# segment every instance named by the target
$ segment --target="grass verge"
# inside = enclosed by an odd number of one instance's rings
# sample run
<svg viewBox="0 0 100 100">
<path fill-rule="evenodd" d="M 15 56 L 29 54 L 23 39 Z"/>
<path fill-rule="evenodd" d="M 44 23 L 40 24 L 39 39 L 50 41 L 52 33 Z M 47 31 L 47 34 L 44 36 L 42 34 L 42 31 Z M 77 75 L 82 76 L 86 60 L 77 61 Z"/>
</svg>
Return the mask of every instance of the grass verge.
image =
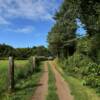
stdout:
<svg viewBox="0 0 100 100">
<path fill-rule="evenodd" d="M 61 67 L 56 67 L 57 69 L 61 74 L 65 80 L 67 83 L 68 81 L 71 90 L 71 94 L 74 96 L 74 100 L 100 100 L 100 98 L 93 89 L 89 88 L 90 87 L 83 86 L 82 81 L 83 80 L 80 80 L 68 75 L 63 71 Z"/>
<path fill-rule="evenodd" d="M 48 69 L 49 73 L 48 74 L 49 78 L 48 85 L 48 92 L 47 99 L 45 100 L 59 100 L 58 96 L 56 92 L 56 86 L 55 82 L 56 82 L 54 74 L 51 69 L 49 62 L 48 64 Z"/>
</svg>

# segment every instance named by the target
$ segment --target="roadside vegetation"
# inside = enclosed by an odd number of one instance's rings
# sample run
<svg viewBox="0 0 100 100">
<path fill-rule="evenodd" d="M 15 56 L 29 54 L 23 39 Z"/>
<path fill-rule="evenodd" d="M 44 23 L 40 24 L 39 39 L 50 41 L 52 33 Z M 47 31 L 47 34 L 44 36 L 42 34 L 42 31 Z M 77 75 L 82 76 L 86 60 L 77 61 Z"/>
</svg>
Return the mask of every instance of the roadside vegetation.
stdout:
<svg viewBox="0 0 100 100">
<path fill-rule="evenodd" d="M 60 72 L 62 76 L 65 80 L 65 81 L 69 83 L 69 86 L 71 90 L 71 94 L 73 95 L 75 100 L 99 100 L 100 99 L 99 94 L 97 95 L 95 90 L 90 88 L 86 86 L 83 86 L 83 80 L 82 79 L 78 79 L 72 76 L 67 73 L 66 74 L 66 70 L 65 72 L 59 64 L 58 63 L 58 67 L 56 67 L 59 72 Z"/>
<path fill-rule="evenodd" d="M 8 74 L 7 76 L 8 72 L 8 61 L 6 60 L 0 60 L 0 100 L 27 100 L 31 99 L 36 87 L 36 85 L 38 82 L 42 73 L 42 69 L 41 68 L 43 67 L 40 67 L 44 65 L 42 64 L 38 66 L 37 65 L 37 70 L 35 72 L 31 73 L 31 65 L 28 60 L 16 60 L 15 63 L 15 91 L 13 93 L 9 93 L 8 90 Z"/>
<path fill-rule="evenodd" d="M 65 76 L 70 75 L 68 76 L 74 77 L 70 79 L 71 81 L 75 79 L 75 78 L 78 80 L 82 80 L 82 85 L 87 86 L 95 91 L 96 95 L 100 95 L 100 1 L 96 0 L 64 0 L 61 6 L 54 16 L 55 21 L 56 21 L 54 26 L 53 26 L 51 30 L 48 34 L 48 38 L 49 48 L 53 55 L 59 59 L 58 61 L 60 66 L 61 66 L 66 75 Z M 75 81 L 74 84 L 77 84 L 77 81 Z M 87 100 L 89 99 L 85 99 L 83 100 Z M 85 89 L 81 90 L 84 91 L 84 90 Z M 81 99 L 83 97 L 82 95 Z M 88 94 L 91 95 L 93 94 Z"/>
<path fill-rule="evenodd" d="M 56 92 L 56 86 L 55 82 L 56 82 L 54 74 L 51 69 L 51 67 L 49 63 L 48 64 L 48 69 L 49 73 L 48 74 L 49 78 L 48 83 L 48 92 L 47 99 L 45 100 L 59 100 L 58 96 Z"/>
<path fill-rule="evenodd" d="M 83 85 L 89 86 L 89 87 L 93 88 L 96 92 L 96 93 L 100 94 L 100 65 L 99 65 L 91 60 L 90 58 L 81 54 L 79 54 L 75 53 L 74 55 L 70 57 L 66 60 L 66 59 L 62 61 L 63 60 L 59 60 L 60 65 L 66 74 L 67 74 L 76 78 L 84 80 L 83 81 Z"/>
</svg>

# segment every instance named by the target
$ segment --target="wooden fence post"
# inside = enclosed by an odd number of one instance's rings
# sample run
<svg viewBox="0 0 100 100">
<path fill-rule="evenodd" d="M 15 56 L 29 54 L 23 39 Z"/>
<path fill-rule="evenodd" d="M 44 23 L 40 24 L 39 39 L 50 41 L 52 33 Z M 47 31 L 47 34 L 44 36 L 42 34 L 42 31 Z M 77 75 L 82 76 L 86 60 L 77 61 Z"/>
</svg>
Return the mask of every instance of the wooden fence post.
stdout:
<svg viewBox="0 0 100 100">
<path fill-rule="evenodd" d="M 36 57 L 32 57 L 32 71 L 34 72 L 35 71 L 36 63 Z"/>
<path fill-rule="evenodd" d="M 9 80 L 8 78 L 9 83 L 9 87 L 8 88 L 10 92 L 13 92 L 14 90 L 14 61 L 13 57 L 9 57 L 9 63 L 8 76 Z"/>
</svg>

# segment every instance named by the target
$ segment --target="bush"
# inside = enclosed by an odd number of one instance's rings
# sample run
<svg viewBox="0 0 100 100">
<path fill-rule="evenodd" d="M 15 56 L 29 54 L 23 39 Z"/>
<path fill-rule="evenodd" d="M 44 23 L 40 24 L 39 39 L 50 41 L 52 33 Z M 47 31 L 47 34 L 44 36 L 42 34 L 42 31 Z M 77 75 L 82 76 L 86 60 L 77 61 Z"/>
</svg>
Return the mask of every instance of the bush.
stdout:
<svg viewBox="0 0 100 100">
<path fill-rule="evenodd" d="M 81 76 L 89 74 L 86 72 L 88 72 L 88 68 L 91 62 L 93 65 L 94 63 L 91 59 L 84 55 L 80 54 L 76 52 L 73 56 L 69 57 L 66 61 L 66 59 L 60 62 L 64 62 L 62 64 L 63 69 L 65 69 L 68 73 L 69 71 L 71 75 L 78 76 L 80 77 Z"/>
<path fill-rule="evenodd" d="M 84 80 L 84 85 L 87 85 L 93 87 L 91 88 L 96 88 L 99 93 L 100 91 L 99 92 L 100 86 L 100 65 L 99 65 L 94 62 L 93 61 L 92 59 L 87 56 L 77 52 L 72 56 L 71 55 L 68 59 L 62 60 L 60 60 L 60 66 L 62 66 L 62 67 L 66 73 L 75 77 L 80 78 Z"/>
</svg>

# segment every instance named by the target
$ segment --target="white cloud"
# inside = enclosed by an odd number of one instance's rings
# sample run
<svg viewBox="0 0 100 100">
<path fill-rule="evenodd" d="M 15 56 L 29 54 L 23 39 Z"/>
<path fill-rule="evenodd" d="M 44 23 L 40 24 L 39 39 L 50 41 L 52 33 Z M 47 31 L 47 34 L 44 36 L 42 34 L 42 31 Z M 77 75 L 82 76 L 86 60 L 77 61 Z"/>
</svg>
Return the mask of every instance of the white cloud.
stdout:
<svg viewBox="0 0 100 100">
<path fill-rule="evenodd" d="M 15 32 L 24 33 L 30 33 L 34 31 L 34 29 L 35 28 L 31 27 L 27 26 L 29 27 L 20 28 L 16 29 Z"/>
<path fill-rule="evenodd" d="M 30 26 L 25 26 L 27 27 L 13 29 L 12 28 L 8 28 L 8 31 L 19 33 L 32 33 L 34 31 L 34 27 Z"/>
<path fill-rule="evenodd" d="M 53 1 L 57 1 L 55 0 L 49 0 L 51 1 L 47 0 L 0 0 L 0 8 L 1 10 L 0 15 L 2 15 L 6 18 L 10 19 L 18 17 L 25 18 L 33 20 L 38 20 L 36 19 L 45 20 L 52 20 L 53 13 L 56 8 L 54 7 L 56 7 L 56 3 Z"/>
</svg>

